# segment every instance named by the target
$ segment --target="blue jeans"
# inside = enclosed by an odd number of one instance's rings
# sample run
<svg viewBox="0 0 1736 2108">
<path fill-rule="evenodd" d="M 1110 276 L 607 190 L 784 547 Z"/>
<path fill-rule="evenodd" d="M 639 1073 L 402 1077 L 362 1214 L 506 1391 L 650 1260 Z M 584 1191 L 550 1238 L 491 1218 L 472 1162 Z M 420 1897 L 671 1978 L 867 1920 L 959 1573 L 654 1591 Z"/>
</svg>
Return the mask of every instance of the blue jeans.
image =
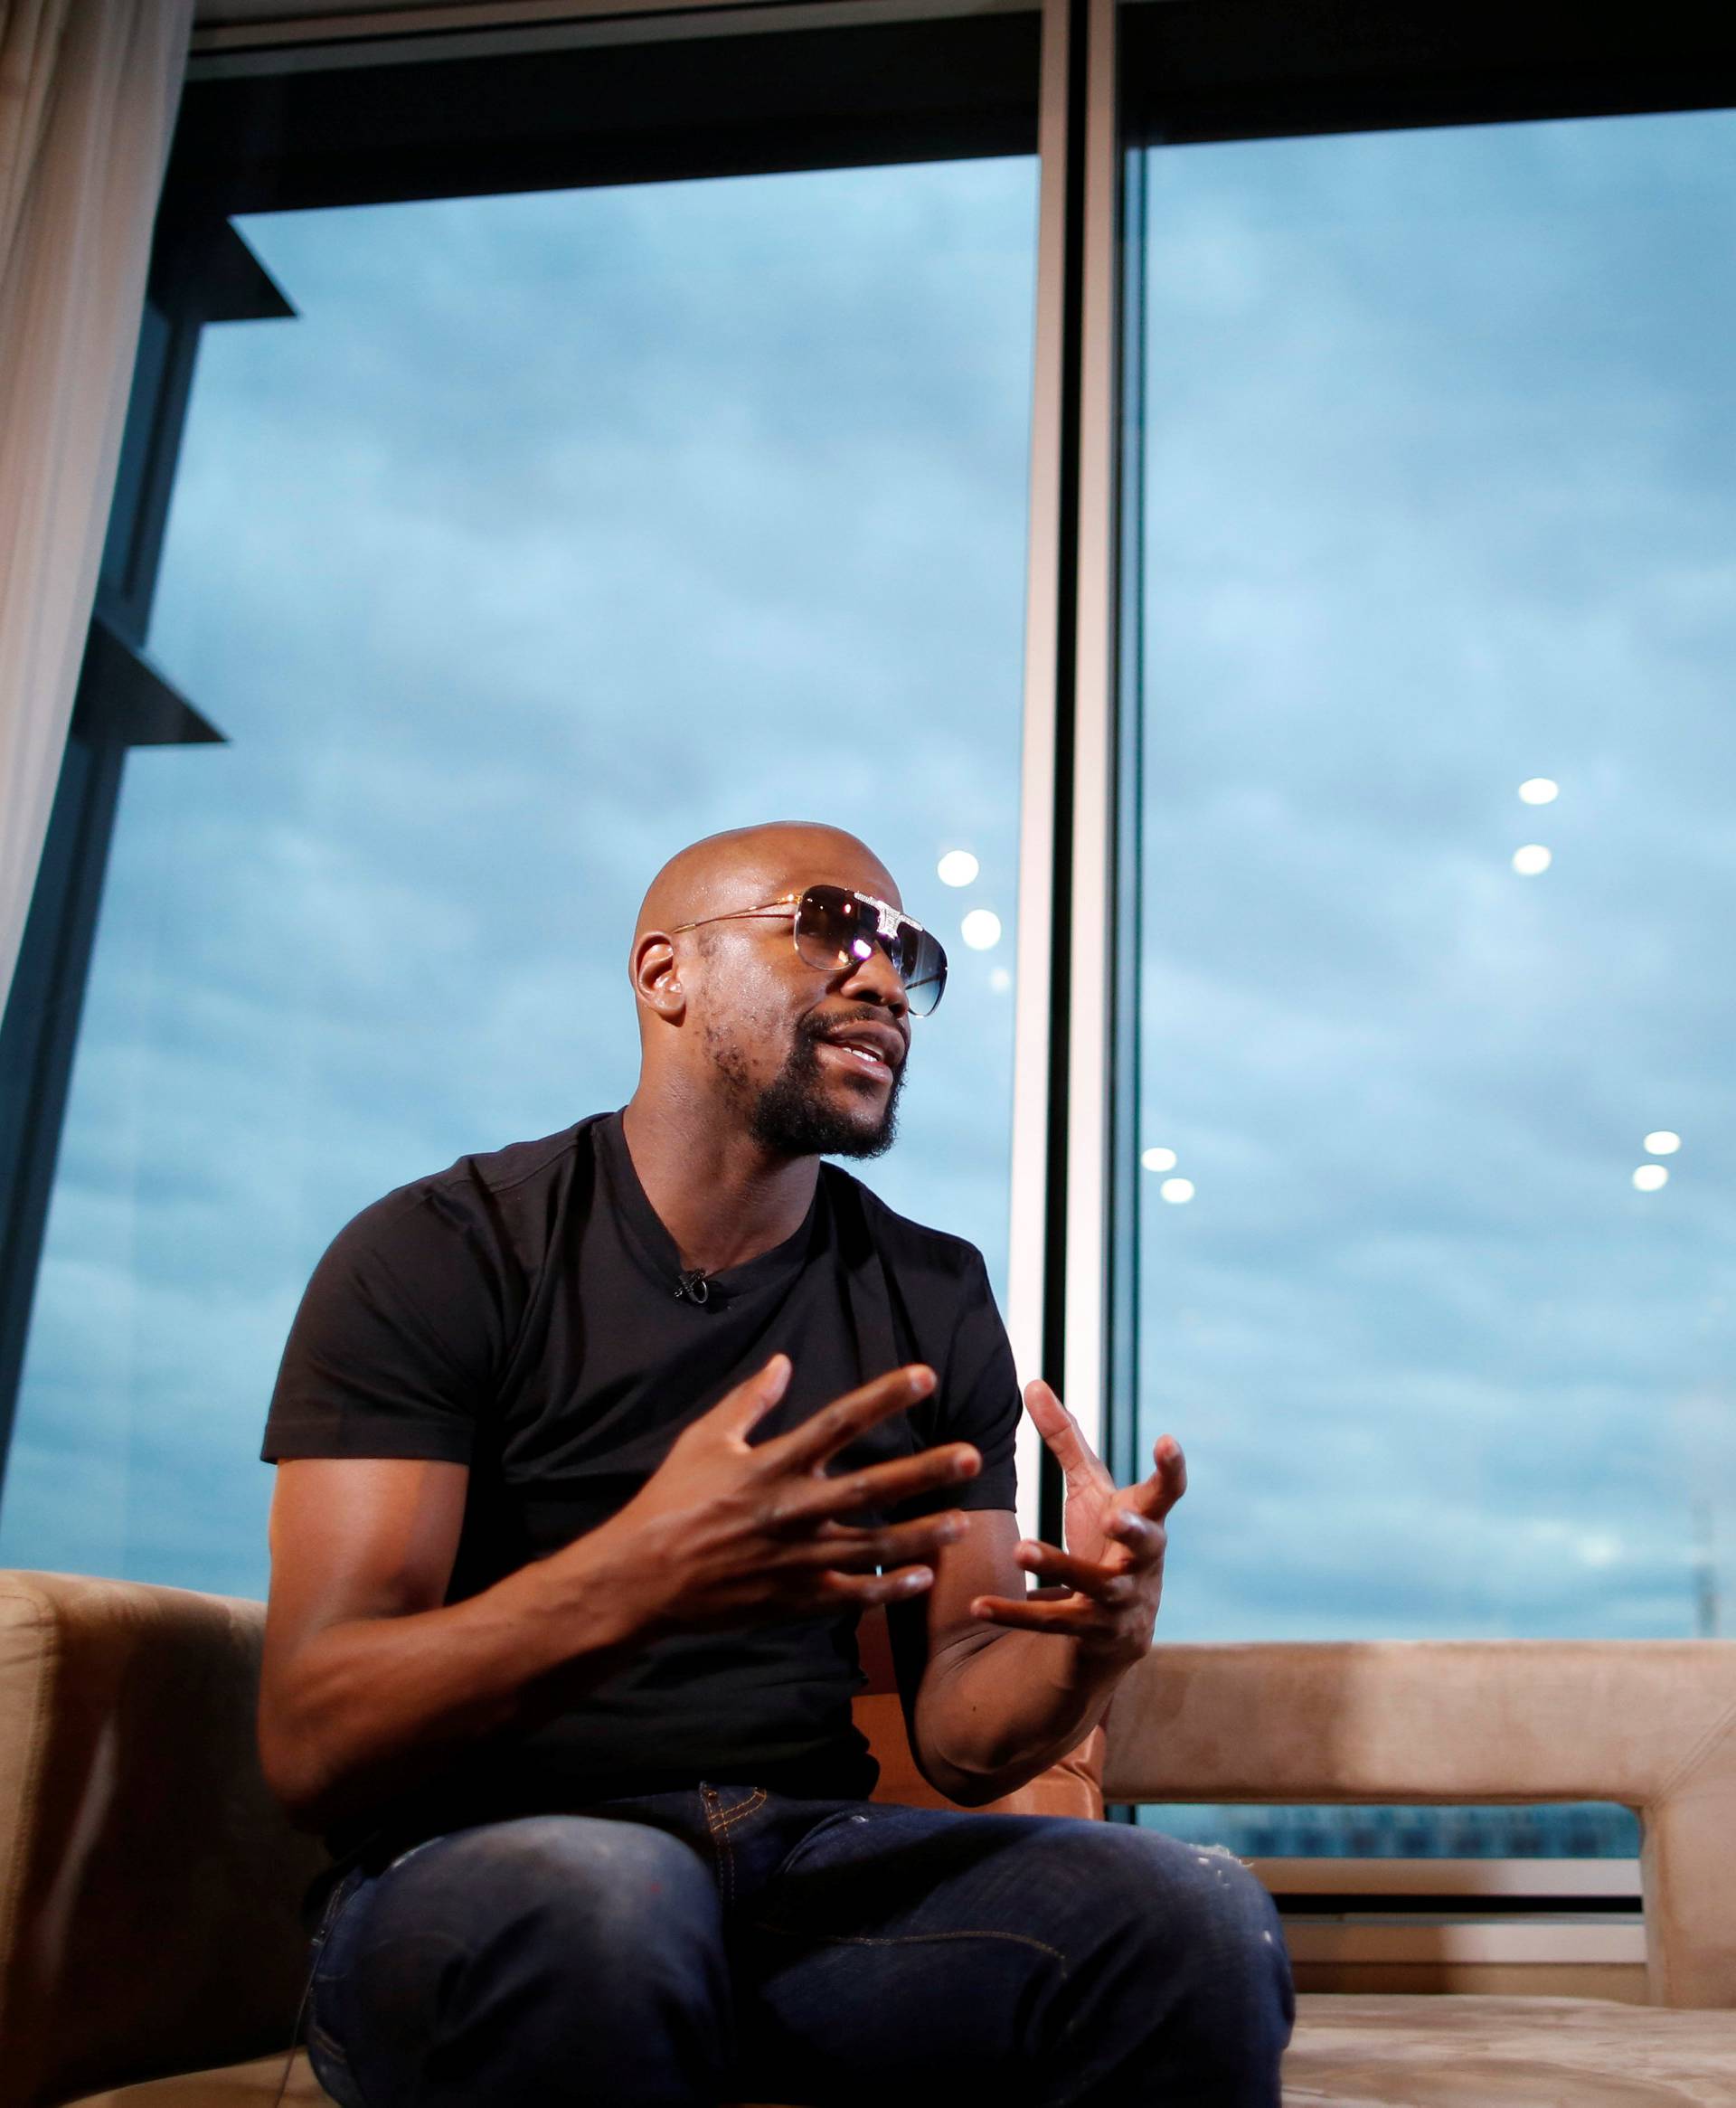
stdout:
<svg viewBox="0 0 1736 2108">
<path fill-rule="evenodd" d="M 731 2100 L 908 2108 L 978 2098 L 1050 2108 L 1275 2108 L 1294 2007 L 1288 1955 L 1271 1899 L 1235 1858 L 1148 1831 L 1073 1818 L 1001 1816 L 788 1797 L 741 1785 L 705 1786 L 458 1830 L 416 1846 L 375 1875 L 354 1870 L 335 1888 L 315 1942 L 307 2045 L 316 2075 L 344 2108 L 685 2108 Z"/>
</svg>

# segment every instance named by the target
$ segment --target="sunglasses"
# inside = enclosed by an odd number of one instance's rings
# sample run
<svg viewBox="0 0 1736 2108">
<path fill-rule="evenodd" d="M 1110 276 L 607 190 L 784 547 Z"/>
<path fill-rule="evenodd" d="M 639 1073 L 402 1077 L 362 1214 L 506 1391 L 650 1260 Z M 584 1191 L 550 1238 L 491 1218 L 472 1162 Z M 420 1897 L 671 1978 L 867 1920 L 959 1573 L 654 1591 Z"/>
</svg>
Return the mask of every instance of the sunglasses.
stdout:
<svg viewBox="0 0 1736 2108">
<path fill-rule="evenodd" d="M 805 963 L 824 973 L 834 974 L 867 960 L 877 947 L 885 952 L 903 983 L 911 1016 L 931 1015 L 944 992 L 948 969 L 945 950 L 932 933 L 883 900 L 838 886 L 816 884 L 797 895 L 787 895 L 747 910 L 716 915 L 674 926 L 673 933 L 723 920 L 746 919 L 792 907 L 794 947 Z"/>
</svg>

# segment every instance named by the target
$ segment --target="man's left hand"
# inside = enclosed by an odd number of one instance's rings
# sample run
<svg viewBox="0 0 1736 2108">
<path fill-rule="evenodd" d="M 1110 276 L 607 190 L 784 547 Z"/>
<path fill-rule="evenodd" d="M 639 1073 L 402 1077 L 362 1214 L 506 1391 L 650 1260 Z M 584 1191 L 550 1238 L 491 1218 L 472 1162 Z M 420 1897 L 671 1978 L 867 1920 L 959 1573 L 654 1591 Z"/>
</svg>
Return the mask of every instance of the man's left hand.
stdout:
<svg viewBox="0 0 1736 2108">
<path fill-rule="evenodd" d="M 1017 1563 L 1047 1584 L 1022 1600 L 980 1595 L 971 1602 L 971 1615 L 997 1625 L 1053 1633 L 1075 1640 L 1085 1652 L 1130 1663 L 1147 1652 L 1160 1601 L 1166 1542 L 1165 1517 L 1186 1489 L 1185 1462 L 1179 1444 L 1166 1433 L 1153 1445 L 1154 1470 L 1137 1485 L 1119 1490 L 1080 1432 L 1078 1423 L 1048 1385 L 1039 1380 L 1025 1386 L 1025 1406 L 1065 1476 L 1064 1534 L 1068 1550 L 1028 1539 L 1017 1546 Z"/>
</svg>

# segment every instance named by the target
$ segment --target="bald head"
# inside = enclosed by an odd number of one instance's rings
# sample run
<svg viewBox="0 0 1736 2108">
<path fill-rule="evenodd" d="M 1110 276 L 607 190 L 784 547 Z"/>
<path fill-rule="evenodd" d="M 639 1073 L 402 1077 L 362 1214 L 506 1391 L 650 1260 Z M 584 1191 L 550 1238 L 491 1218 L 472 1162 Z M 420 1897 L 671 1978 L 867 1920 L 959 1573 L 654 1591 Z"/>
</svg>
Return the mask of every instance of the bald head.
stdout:
<svg viewBox="0 0 1736 2108">
<path fill-rule="evenodd" d="M 634 932 L 635 947 L 648 931 L 665 932 L 712 915 L 725 914 L 824 881 L 846 884 L 902 905 L 892 875 L 861 840 L 843 830 L 815 823 L 787 821 L 727 830 L 701 839 L 671 857 L 654 877 L 640 907 Z"/>
<path fill-rule="evenodd" d="M 746 1131 L 781 1154 L 877 1154 L 891 1143 L 908 1045 L 908 997 L 897 970 L 882 949 L 832 970 L 816 969 L 792 943 L 793 910 L 783 920 L 750 912 L 819 885 L 837 886 L 903 905 L 892 875 L 863 842 L 844 830 L 813 823 L 780 822 L 731 830 L 704 838 L 674 855 L 653 878 L 637 916 L 628 967 L 637 1001 L 642 1057 L 637 1103 L 705 1107 L 716 1126 Z M 854 1032 L 868 1060 L 843 1050 L 842 1038 Z"/>
</svg>

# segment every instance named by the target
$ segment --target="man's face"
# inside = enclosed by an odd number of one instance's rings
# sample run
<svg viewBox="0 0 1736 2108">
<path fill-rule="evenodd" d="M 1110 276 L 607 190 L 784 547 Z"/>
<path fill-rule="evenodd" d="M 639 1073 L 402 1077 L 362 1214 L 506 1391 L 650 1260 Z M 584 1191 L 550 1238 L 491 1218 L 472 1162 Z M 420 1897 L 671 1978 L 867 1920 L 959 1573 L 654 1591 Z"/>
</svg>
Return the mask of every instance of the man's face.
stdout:
<svg viewBox="0 0 1736 2108">
<path fill-rule="evenodd" d="M 896 969 L 877 946 L 870 959 L 829 973 L 802 959 L 792 938 L 793 904 L 774 915 L 715 922 L 700 931 L 704 1047 L 747 1130 L 768 1149 L 789 1158 L 824 1154 L 871 1158 L 891 1148 L 909 1042 L 907 997 Z M 898 904 L 899 897 L 884 870 L 844 871 L 816 863 L 743 893 L 742 908 L 823 882 L 844 886 Z"/>
</svg>

